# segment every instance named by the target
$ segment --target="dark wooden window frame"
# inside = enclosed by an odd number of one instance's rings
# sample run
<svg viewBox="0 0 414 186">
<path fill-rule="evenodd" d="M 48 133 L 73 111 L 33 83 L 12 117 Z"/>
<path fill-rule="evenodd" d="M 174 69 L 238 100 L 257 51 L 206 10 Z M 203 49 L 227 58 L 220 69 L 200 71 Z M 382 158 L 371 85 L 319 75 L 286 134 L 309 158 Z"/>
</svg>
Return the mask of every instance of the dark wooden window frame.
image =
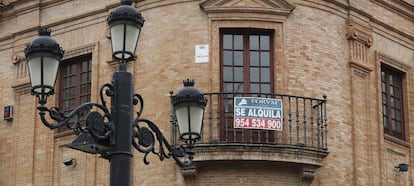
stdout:
<svg viewBox="0 0 414 186">
<path fill-rule="evenodd" d="M 273 93 L 274 91 L 274 30 L 270 29 L 235 28 L 224 28 L 220 30 L 220 91 L 225 92 L 224 83 L 233 83 L 233 86 L 232 90 L 235 91 L 234 84 L 237 83 L 243 83 L 243 90 L 237 92 L 233 92 L 233 96 L 244 96 L 238 92 L 243 92 L 247 93 L 251 96 L 250 86 L 251 86 L 250 67 L 262 69 L 260 56 L 259 59 L 260 63 L 256 66 L 251 66 L 250 57 L 250 52 L 259 52 L 259 57 L 261 51 L 269 52 L 269 64 L 264 67 L 269 69 L 269 82 L 261 83 L 261 72 L 260 72 L 259 82 L 252 82 L 258 84 L 260 88 L 264 84 L 269 84 L 269 91 L 265 93 Z M 220 140 L 225 142 L 264 143 L 272 141 L 269 137 L 274 136 L 274 131 L 251 129 L 234 129 L 232 124 L 233 118 L 233 112 L 232 108 L 226 108 L 233 105 L 230 103 L 224 103 L 233 98 L 225 98 L 223 95 L 221 102 L 220 112 L 221 134 Z M 236 35 L 243 35 L 243 49 L 235 49 L 234 45 L 229 51 L 243 51 L 243 65 L 236 65 L 233 58 L 233 65 L 224 65 L 224 51 L 226 51 L 223 46 L 223 38 L 225 34 L 233 35 L 232 38 Z M 251 50 L 249 41 L 251 36 L 259 36 L 261 35 L 265 35 L 269 36 L 269 50 L 264 50 L 260 49 L 255 50 Z M 244 72 L 244 76 L 242 81 L 235 81 L 234 70 L 235 67 L 242 67 Z M 232 70 L 233 81 L 224 81 L 224 67 L 234 68 Z M 264 93 L 259 87 L 259 91 L 255 91 L 254 93 Z M 260 38 L 259 40 L 259 46 L 260 44 Z"/>
<path fill-rule="evenodd" d="M 274 48 L 273 44 L 274 42 L 274 30 L 270 29 L 262 29 L 240 28 L 227 28 L 225 29 L 220 29 L 220 82 L 220 90 L 224 90 L 223 86 L 225 82 L 223 80 L 224 75 L 223 70 L 223 51 L 224 51 L 222 43 L 223 41 L 223 35 L 227 34 L 238 35 L 243 35 L 243 49 L 236 49 L 235 50 L 233 46 L 233 51 L 239 51 L 243 52 L 243 59 L 245 60 L 243 65 L 243 69 L 245 73 L 244 76 L 244 84 L 251 84 L 250 73 L 250 51 L 260 51 L 260 49 L 256 50 L 250 50 L 249 45 L 249 36 L 260 35 L 269 35 L 269 43 L 270 45 L 268 50 L 269 54 L 269 67 L 268 65 L 270 76 L 270 88 L 269 86 L 270 92 L 268 93 L 273 93 L 274 89 L 274 63 L 273 65 L 274 58 L 273 54 Z M 250 87 L 244 86 L 243 92 L 251 92 Z M 226 65 L 229 67 L 239 67 L 242 65 Z M 264 83 L 259 81 L 254 83 L 259 83 L 263 84 Z M 240 83 L 242 82 L 234 81 L 233 82 Z M 256 68 L 260 68 L 259 64 Z"/>
<path fill-rule="evenodd" d="M 382 114 L 383 120 L 384 134 L 392 136 L 405 141 L 406 139 L 406 127 L 404 119 L 404 100 L 403 89 L 404 91 L 403 82 L 405 73 L 385 64 L 381 64 L 381 82 Z M 395 82 L 391 82 L 390 78 L 396 81 Z"/>
<path fill-rule="evenodd" d="M 59 85 L 59 107 L 64 113 L 68 113 L 75 108 L 83 103 L 90 101 L 91 93 L 91 86 L 92 56 L 91 54 L 84 54 L 86 55 L 79 56 L 61 61 L 59 72 L 59 77 L 58 81 Z M 76 68 L 75 73 L 67 75 L 62 71 L 66 70 L 68 66 L 69 68 L 75 64 Z M 70 84 L 64 83 L 65 78 L 69 78 L 70 77 L 76 77 L 76 81 L 74 84 Z M 73 96 L 68 97 L 68 95 L 65 95 L 65 90 L 70 88 L 74 88 L 75 92 Z M 74 103 L 70 104 L 68 109 L 64 106 L 64 102 L 73 99 L 74 99 Z M 68 127 L 58 129 L 58 132 L 64 132 L 68 131 Z M 81 86 L 87 86 L 84 89 L 85 92 L 81 92 Z M 83 66 L 84 62 L 86 62 L 86 69 L 83 69 L 82 64 Z M 82 75 L 86 76 L 86 80 L 82 81 Z"/>
</svg>

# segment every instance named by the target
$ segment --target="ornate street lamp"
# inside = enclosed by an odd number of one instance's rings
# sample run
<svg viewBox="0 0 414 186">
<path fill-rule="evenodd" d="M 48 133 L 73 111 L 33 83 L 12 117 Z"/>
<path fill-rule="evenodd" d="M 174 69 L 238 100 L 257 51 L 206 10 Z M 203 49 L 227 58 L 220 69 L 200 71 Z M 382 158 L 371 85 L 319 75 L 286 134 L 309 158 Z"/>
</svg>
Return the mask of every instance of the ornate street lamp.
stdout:
<svg viewBox="0 0 414 186">
<path fill-rule="evenodd" d="M 144 20 L 140 13 L 133 7 L 132 7 L 130 2 L 126 1 L 121 1 L 121 6 L 117 7 L 109 16 L 108 21 L 110 32 L 113 58 L 117 60 L 126 62 L 131 61 L 135 59 L 135 52 L 139 35 L 144 23 Z"/>
<path fill-rule="evenodd" d="M 100 103 L 87 102 L 79 106 L 66 115 L 56 107 L 46 108 L 47 97 L 54 94 L 54 89 L 59 63 L 63 55 L 63 51 L 57 42 L 50 35 L 50 30 L 45 28 L 40 29 L 38 38 L 28 44 L 25 53 L 29 68 L 29 72 L 32 85 L 32 94 L 39 98 L 39 116 L 43 124 L 51 129 L 55 129 L 65 126 L 73 130 L 78 137 L 71 143 L 65 146 L 88 153 L 97 154 L 110 161 L 110 185 L 131 185 L 131 147 L 145 154 L 143 160 L 148 165 L 147 154 L 152 153 L 158 156 L 161 161 L 165 158 L 173 158 L 179 165 L 184 167 L 192 164 L 194 153 L 193 149 L 195 143 L 200 137 L 203 116 L 206 100 L 198 89 L 194 88 L 194 80 L 184 80 L 184 87 L 175 95 L 171 95 L 171 102 L 179 127 L 180 137 L 186 144 L 171 146 L 159 129 L 152 121 L 140 117 L 144 106 L 143 98 L 138 94 L 133 94 L 132 74 L 126 71 L 126 63 L 134 59 L 138 36 L 143 25 L 144 20 L 138 11 L 126 2 L 121 2 L 121 5 L 112 12 L 108 19 L 111 31 L 112 55 L 115 60 L 119 62 L 119 70 L 113 74 L 112 81 L 101 86 L 100 91 Z M 107 105 L 104 96 L 110 97 L 111 101 L 110 110 Z M 132 119 L 134 114 L 132 110 L 133 104 L 138 107 L 135 118 Z M 46 113 L 53 122 L 48 121 Z M 85 125 L 80 124 L 85 118 Z"/>
<path fill-rule="evenodd" d="M 30 43 L 25 50 L 25 53 L 28 64 L 30 77 L 32 88 L 32 94 L 44 96 L 42 99 L 46 99 L 48 95 L 53 95 L 59 63 L 63 56 L 64 52 L 55 39 L 50 36 L 50 30 L 45 28 L 39 30 L 39 37 Z"/>
</svg>

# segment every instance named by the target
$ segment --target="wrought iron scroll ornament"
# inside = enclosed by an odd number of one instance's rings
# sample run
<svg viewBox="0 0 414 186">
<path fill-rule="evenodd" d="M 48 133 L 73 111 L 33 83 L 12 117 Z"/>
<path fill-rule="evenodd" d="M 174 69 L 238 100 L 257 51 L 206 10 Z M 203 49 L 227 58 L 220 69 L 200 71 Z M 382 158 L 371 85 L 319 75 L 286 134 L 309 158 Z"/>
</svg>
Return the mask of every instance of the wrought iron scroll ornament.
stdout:
<svg viewBox="0 0 414 186">
<path fill-rule="evenodd" d="M 38 108 L 40 117 L 43 124 L 50 129 L 55 129 L 65 126 L 70 129 L 73 130 L 76 135 L 85 134 L 92 136 L 95 142 L 99 146 L 113 145 L 110 138 L 111 138 L 113 131 L 113 126 L 112 117 L 105 100 L 104 95 L 111 98 L 114 96 L 112 84 L 106 83 L 100 87 L 100 96 L 101 104 L 89 102 L 79 106 L 69 113 L 65 113 L 61 111 L 56 107 L 47 108 L 45 105 L 46 104 L 46 100 L 39 96 L 39 102 L 40 106 Z M 138 106 L 135 119 L 132 122 L 133 133 L 132 136 L 132 146 L 138 151 L 144 154 L 143 160 L 145 164 L 149 164 L 147 158 L 148 154 L 152 153 L 158 156 L 162 162 L 165 158 L 173 158 L 179 166 L 185 167 L 192 164 L 194 153 L 192 150 L 192 145 L 188 145 L 171 146 L 155 123 L 147 119 L 141 118 L 144 105 L 142 96 L 138 94 L 134 94 L 133 101 L 133 105 Z M 98 149 L 95 144 L 93 147 L 89 147 L 95 149 L 94 153 L 100 153 L 102 158 L 109 159 L 107 155 L 110 155 L 109 148 L 104 148 Z M 47 120 L 46 113 L 48 113 L 50 118 L 55 122 L 51 123 Z M 83 120 L 87 125 L 82 125 Z M 188 160 L 182 161 L 183 157 Z M 102 141 L 108 142 L 110 143 L 101 143 Z"/>
<path fill-rule="evenodd" d="M 157 155 L 162 162 L 166 158 L 172 158 L 182 167 L 191 166 L 194 154 L 192 151 L 192 147 L 188 146 L 185 147 L 181 145 L 179 146 L 171 146 L 155 123 L 147 119 L 140 117 L 143 109 L 144 103 L 142 97 L 138 94 L 134 94 L 134 105 L 139 105 L 139 111 L 137 111 L 136 116 L 132 123 L 133 129 L 133 137 L 132 144 L 135 149 L 140 152 L 145 154 L 143 160 L 145 164 L 150 164 L 146 157 L 151 153 Z M 186 161 L 181 161 L 180 157 L 181 158 L 186 157 L 184 156 L 188 156 Z M 156 147 L 160 148 L 157 151 Z M 165 151 L 168 150 L 168 153 Z"/>
</svg>

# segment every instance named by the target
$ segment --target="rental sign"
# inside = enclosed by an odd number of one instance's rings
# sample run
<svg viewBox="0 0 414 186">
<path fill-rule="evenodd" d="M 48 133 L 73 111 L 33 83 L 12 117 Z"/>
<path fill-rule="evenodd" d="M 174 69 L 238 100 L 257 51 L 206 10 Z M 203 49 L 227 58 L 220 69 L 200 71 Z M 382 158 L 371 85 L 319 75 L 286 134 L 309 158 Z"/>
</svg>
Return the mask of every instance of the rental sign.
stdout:
<svg viewBox="0 0 414 186">
<path fill-rule="evenodd" d="M 234 97 L 234 128 L 260 129 L 281 131 L 283 128 L 282 119 L 283 121 L 283 111 L 282 100 L 278 99 L 263 98 L 255 97 Z"/>
</svg>

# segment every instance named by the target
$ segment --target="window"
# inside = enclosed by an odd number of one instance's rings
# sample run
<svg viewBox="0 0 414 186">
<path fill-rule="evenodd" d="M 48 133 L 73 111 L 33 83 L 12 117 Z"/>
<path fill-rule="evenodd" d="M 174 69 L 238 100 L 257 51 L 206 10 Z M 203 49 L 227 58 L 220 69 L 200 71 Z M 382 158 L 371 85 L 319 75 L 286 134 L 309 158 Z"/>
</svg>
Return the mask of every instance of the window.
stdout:
<svg viewBox="0 0 414 186">
<path fill-rule="evenodd" d="M 220 29 L 221 81 L 221 92 L 226 93 L 222 98 L 222 125 L 221 130 L 226 132 L 220 138 L 226 141 L 242 141 L 247 140 L 252 141 L 251 137 L 255 136 L 258 141 L 257 136 L 252 131 L 254 130 L 233 129 L 233 97 L 238 96 L 262 96 L 260 94 L 273 93 L 273 44 L 273 30 L 261 29 Z"/>
<path fill-rule="evenodd" d="M 60 96 L 59 106 L 64 113 L 69 113 L 78 106 L 82 104 L 90 101 L 91 95 L 91 54 L 81 56 L 62 61 L 60 68 Z M 69 129 L 59 129 L 60 133 Z"/>
<path fill-rule="evenodd" d="M 384 129 L 384 133 L 393 136 L 402 140 L 405 140 L 405 133 L 403 103 L 403 91 L 402 82 L 404 75 L 404 73 L 393 68 L 383 64 L 381 67 L 381 77 L 382 99 L 383 125 Z"/>
<path fill-rule="evenodd" d="M 222 30 L 222 46 L 221 44 L 222 51 L 222 87 L 224 92 L 233 92 L 238 93 L 242 92 L 263 93 L 272 93 L 272 83 L 271 79 L 273 78 L 271 60 L 272 62 L 271 49 L 272 32 L 269 30 L 249 30 Z"/>
</svg>

